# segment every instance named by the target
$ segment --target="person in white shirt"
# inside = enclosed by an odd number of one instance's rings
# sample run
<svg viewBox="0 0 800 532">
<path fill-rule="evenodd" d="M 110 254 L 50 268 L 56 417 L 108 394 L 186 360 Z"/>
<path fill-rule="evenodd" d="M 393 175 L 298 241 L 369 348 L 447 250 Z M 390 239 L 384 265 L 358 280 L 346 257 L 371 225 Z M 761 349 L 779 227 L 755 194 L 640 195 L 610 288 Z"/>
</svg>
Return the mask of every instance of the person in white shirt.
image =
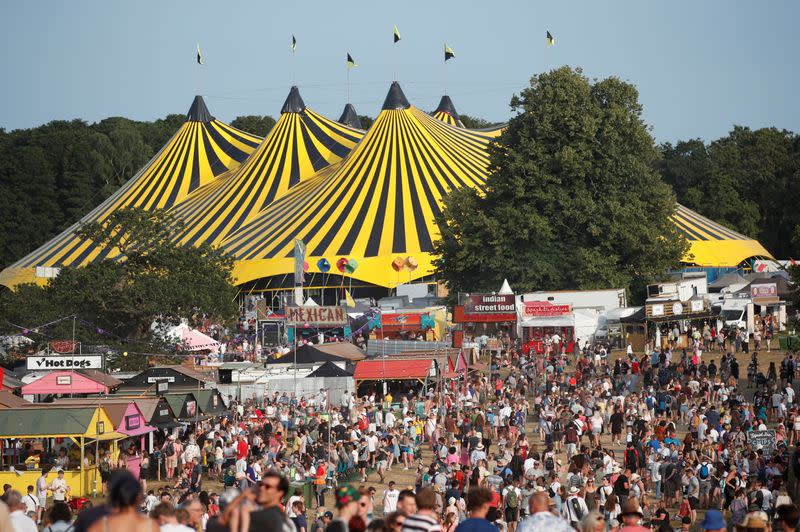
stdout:
<svg viewBox="0 0 800 532">
<path fill-rule="evenodd" d="M 565 502 L 562 506 L 562 516 L 569 521 L 572 526 L 576 528 L 582 517 L 588 514 L 588 508 L 584 499 L 578 495 L 580 491 L 575 485 L 569 489 L 568 496 Z"/>
<path fill-rule="evenodd" d="M 27 488 L 27 493 L 23 500 L 26 510 L 26 514 L 33 517 L 37 515 L 38 506 L 38 499 L 33 495 L 34 488 L 31 484 Z"/>
<path fill-rule="evenodd" d="M 66 500 L 66 496 L 70 488 L 64 478 L 64 473 L 63 469 L 57 469 L 57 478 L 52 481 L 48 487 L 48 488 L 53 494 L 54 501 L 58 501 L 63 502 Z"/>
<path fill-rule="evenodd" d="M 395 481 L 389 481 L 388 485 L 388 489 L 385 490 L 382 499 L 384 516 L 396 511 L 397 507 L 397 503 L 399 498 L 399 491 L 395 487 Z"/>
<path fill-rule="evenodd" d="M 174 506 L 170 503 L 166 502 L 162 502 L 155 506 L 155 507 L 149 516 L 157 521 L 161 532 L 194 532 L 194 530 L 188 526 L 179 523 L 177 519 Z"/>
<path fill-rule="evenodd" d="M 47 488 L 48 484 L 46 476 L 47 472 L 43 468 L 41 476 L 36 479 L 36 489 L 38 500 L 38 505 L 37 522 L 41 524 L 44 510 L 47 505 Z"/>
<path fill-rule="evenodd" d="M 20 493 L 15 490 L 11 490 L 5 494 L 7 504 L 10 512 L 10 517 L 11 523 L 15 532 L 38 532 L 38 528 L 36 524 L 26 513 L 26 506 Z"/>
</svg>

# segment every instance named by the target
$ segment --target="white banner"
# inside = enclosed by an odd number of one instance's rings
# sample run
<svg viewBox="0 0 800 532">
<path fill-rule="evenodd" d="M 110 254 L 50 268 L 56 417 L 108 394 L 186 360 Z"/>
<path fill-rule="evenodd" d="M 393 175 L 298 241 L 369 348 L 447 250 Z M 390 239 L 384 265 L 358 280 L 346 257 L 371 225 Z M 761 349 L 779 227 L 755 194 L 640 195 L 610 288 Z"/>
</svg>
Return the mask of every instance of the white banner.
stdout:
<svg viewBox="0 0 800 532">
<path fill-rule="evenodd" d="M 76 369 L 102 369 L 102 355 L 67 355 L 65 356 L 32 356 L 27 358 L 27 370 L 53 370 Z"/>
</svg>

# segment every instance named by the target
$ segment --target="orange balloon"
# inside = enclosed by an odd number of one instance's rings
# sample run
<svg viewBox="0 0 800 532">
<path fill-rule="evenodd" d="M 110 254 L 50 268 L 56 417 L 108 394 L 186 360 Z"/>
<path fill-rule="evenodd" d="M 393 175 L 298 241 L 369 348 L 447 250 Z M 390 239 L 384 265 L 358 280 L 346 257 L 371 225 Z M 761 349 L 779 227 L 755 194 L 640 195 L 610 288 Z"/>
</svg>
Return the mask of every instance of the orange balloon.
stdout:
<svg viewBox="0 0 800 532">
<path fill-rule="evenodd" d="M 405 264 L 405 260 L 401 257 L 396 257 L 392 262 L 391 264 L 393 269 L 398 272 L 403 269 L 403 268 Z"/>
</svg>

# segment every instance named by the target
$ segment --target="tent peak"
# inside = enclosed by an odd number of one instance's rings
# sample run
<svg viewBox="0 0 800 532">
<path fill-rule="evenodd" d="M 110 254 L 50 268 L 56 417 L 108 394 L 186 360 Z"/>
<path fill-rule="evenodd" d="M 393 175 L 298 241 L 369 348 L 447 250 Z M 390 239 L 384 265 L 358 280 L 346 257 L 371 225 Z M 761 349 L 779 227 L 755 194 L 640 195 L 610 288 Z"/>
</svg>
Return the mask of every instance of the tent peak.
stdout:
<svg viewBox="0 0 800 532">
<path fill-rule="evenodd" d="M 297 86 L 292 86 L 288 95 L 281 109 L 281 114 L 288 113 L 299 113 L 305 110 L 306 107 L 302 98 L 300 95 L 299 90 Z"/>
<path fill-rule="evenodd" d="M 359 129 L 363 129 L 361 121 L 354 107 L 351 103 L 347 103 L 344 108 L 342 114 L 338 120 L 339 123 L 346 125 L 353 128 Z"/>
<path fill-rule="evenodd" d="M 397 110 L 406 109 L 411 107 L 398 82 L 394 81 L 391 86 L 382 107 L 382 110 Z"/>
<path fill-rule="evenodd" d="M 509 294 L 513 294 L 513 292 L 509 284 L 507 279 L 504 279 L 503 283 L 498 293 L 499 294 L 507 295 Z"/>
<path fill-rule="evenodd" d="M 443 95 L 440 101 L 438 106 L 434 112 L 435 113 L 441 112 L 446 113 L 452 116 L 456 121 L 460 121 L 460 118 L 451 99 L 448 95 Z"/>
<path fill-rule="evenodd" d="M 196 95 L 190 108 L 187 114 L 187 118 L 189 121 L 202 122 L 210 122 L 215 119 L 210 113 L 201 95 Z"/>
</svg>

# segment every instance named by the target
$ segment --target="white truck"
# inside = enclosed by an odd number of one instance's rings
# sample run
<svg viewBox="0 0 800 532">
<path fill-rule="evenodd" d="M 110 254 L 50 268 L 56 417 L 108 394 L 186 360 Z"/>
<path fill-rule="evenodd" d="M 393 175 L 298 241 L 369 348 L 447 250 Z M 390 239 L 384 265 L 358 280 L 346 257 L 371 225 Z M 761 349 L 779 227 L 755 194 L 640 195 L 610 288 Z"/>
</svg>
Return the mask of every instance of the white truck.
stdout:
<svg viewBox="0 0 800 532">
<path fill-rule="evenodd" d="M 720 308 L 720 317 L 717 321 L 717 330 L 725 329 L 729 330 L 734 328 L 745 329 L 752 332 L 754 328 L 754 308 L 752 300 L 748 297 L 744 298 L 732 297 L 726 297 L 713 303 L 716 307 Z"/>
</svg>

